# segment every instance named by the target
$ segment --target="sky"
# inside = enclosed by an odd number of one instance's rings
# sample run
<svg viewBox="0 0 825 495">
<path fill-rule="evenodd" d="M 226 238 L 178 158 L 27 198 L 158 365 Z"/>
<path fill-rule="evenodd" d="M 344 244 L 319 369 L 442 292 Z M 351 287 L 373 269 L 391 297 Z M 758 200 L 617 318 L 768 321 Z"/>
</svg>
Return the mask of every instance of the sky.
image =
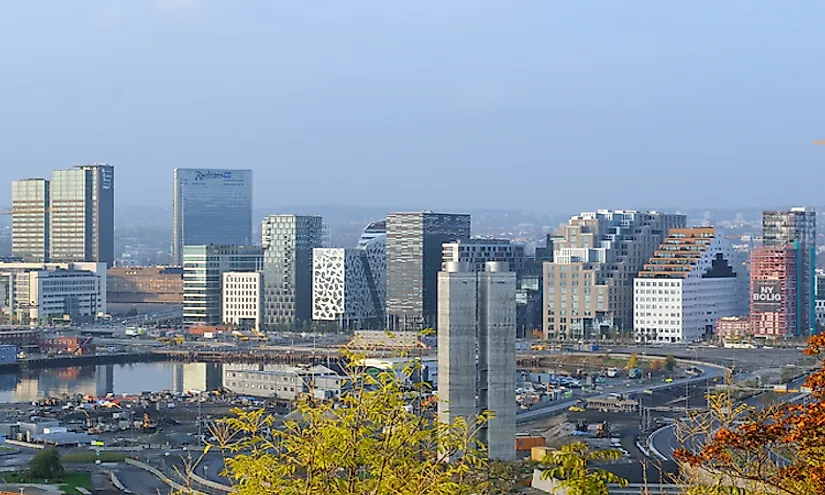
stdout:
<svg viewBox="0 0 825 495">
<path fill-rule="evenodd" d="M 810 146 L 825 133 L 825 2 L 758 0 L 718 2 L 499 0 L 361 0 L 333 1 L 123 0 L 71 2 L 29 0 L 0 3 L 0 172 L 0 206 L 10 203 L 10 182 L 83 163 L 108 162 L 115 166 L 118 205 L 171 205 L 173 168 L 252 168 L 256 208 L 288 204 L 337 204 L 454 210 L 482 208 L 553 212 L 605 208 L 684 208 L 824 203 L 825 147 Z"/>
</svg>

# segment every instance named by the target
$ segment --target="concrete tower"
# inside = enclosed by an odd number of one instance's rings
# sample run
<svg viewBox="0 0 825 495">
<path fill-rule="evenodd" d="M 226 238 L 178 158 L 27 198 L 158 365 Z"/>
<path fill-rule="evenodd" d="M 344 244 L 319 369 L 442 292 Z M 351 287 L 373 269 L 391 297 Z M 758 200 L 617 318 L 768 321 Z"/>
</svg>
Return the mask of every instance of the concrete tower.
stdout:
<svg viewBox="0 0 825 495">
<path fill-rule="evenodd" d="M 438 373 L 439 421 L 450 425 L 460 416 L 472 424 L 477 413 L 476 398 L 477 283 L 477 274 L 463 269 L 460 263 L 450 261 L 443 272 L 438 273 Z"/>
<path fill-rule="evenodd" d="M 486 262 L 486 272 L 478 272 L 478 305 L 479 379 L 478 383 L 479 397 L 479 411 L 489 410 L 495 412 L 495 416 L 480 433 L 483 442 L 487 445 L 490 457 L 495 459 L 510 460 L 515 459 L 516 409 L 515 405 L 516 341 L 516 273 L 509 271 L 506 262 Z"/>
<path fill-rule="evenodd" d="M 509 460 L 515 458 L 515 377 L 516 273 L 508 271 L 506 262 L 487 262 L 484 272 L 472 272 L 464 263 L 448 262 L 438 277 L 438 367 L 439 421 L 450 424 L 458 417 L 464 417 L 472 425 L 474 417 L 482 411 L 494 411 L 495 417 L 479 432 L 480 438 L 487 446 L 490 458 Z"/>
</svg>

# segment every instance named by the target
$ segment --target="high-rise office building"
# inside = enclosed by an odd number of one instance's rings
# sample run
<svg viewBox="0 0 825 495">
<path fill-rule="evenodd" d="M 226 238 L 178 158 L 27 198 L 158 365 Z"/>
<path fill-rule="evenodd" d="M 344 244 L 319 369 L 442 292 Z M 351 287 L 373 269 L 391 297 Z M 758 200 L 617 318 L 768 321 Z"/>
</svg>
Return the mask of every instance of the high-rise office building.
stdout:
<svg viewBox="0 0 825 495">
<path fill-rule="evenodd" d="M 313 253 L 313 276 L 312 281 L 313 295 L 312 320 L 336 322 L 343 328 L 353 329 L 374 328 L 382 322 L 380 316 L 382 312 L 372 298 L 370 274 L 366 265 L 363 250 L 356 248 L 314 248 Z"/>
<path fill-rule="evenodd" d="M 182 261 L 183 246 L 216 244 L 227 245 L 252 245 L 252 170 L 201 169 L 174 169 L 173 211 L 173 257 L 179 265 Z"/>
<path fill-rule="evenodd" d="M 256 246 L 241 246 L 191 245 L 184 247 L 183 256 L 183 320 L 185 325 L 216 325 L 222 323 L 223 274 L 227 272 L 251 272 L 260 271 L 262 266 L 262 255 L 261 248 Z"/>
<path fill-rule="evenodd" d="M 524 268 L 525 260 L 525 250 L 523 245 L 515 244 L 508 239 L 497 239 L 474 238 L 470 239 L 462 239 L 452 242 L 444 243 L 442 247 L 442 271 L 446 267 L 446 263 L 452 261 L 466 263 L 472 271 L 483 271 L 486 263 L 490 261 L 499 261 L 507 263 L 510 270 L 518 272 Z"/>
<path fill-rule="evenodd" d="M 49 260 L 49 181 L 41 178 L 32 178 L 12 182 L 12 255 L 26 261 L 35 262 L 44 262 Z"/>
<path fill-rule="evenodd" d="M 796 301 L 796 335 L 805 336 L 813 334 L 816 329 L 815 301 L 816 285 L 815 267 L 816 263 L 816 211 L 810 208 L 796 207 L 786 211 L 763 211 L 763 245 L 767 247 L 792 247 L 796 252 L 796 287 L 795 291 Z"/>
<path fill-rule="evenodd" d="M 594 213 L 583 213 L 572 218 L 553 239 L 553 262 L 545 262 L 543 266 L 544 278 L 544 334 L 551 338 L 594 338 L 612 331 L 630 332 L 633 325 L 633 280 L 666 237 L 670 229 L 686 227 L 685 215 L 625 210 L 600 210 Z"/>
<path fill-rule="evenodd" d="M 111 267 L 114 262 L 114 167 L 108 164 L 78 165 L 68 170 L 53 170 L 49 188 L 50 200 L 49 225 L 49 237 L 50 259 L 54 261 L 89 261 L 104 262 Z"/>
<path fill-rule="evenodd" d="M 469 239 L 471 228 L 470 214 L 448 214 L 427 212 L 415 213 L 390 213 L 386 218 L 387 240 L 387 285 L 386 312 L 389 328 L 397 330 L 419 330 L 436 324 L 437 306 L 437 283 L 438 273 L 441 269 L 443 244 L 463 239 Z"/>
<path fill-rule="evenodd" d="M 361 329 L 382 327 L 384 319 L 386 280 L 386 235 L 369 231 L 372 224 L 366 230 L 359 243 L 357 248 L 317 248 L 313 250 L 313 300 L 312 315 L 314 321 L 337 321 L 342 328 Z"/>
<path fill-rule="evenodd" d="M 386 236 L 386 223 L 385 219 L 377 222 L 372 222 L 365 227 L 358 241 L 358 248 L 364 249 L 371 240 L 378 237 L 385 238 Z"/>
<path fill-rule="evenodd" d="M 264 286 L 263 303 L 263 322 L 264 326 L 275 325 L 296 325 L 311 321 L 312 315 L 312 249 L 323 247 L 324 230 L 321 216 L 307 216 L 287 214 L 266 216 L 262 223 L 262 242 L 264 253 L 263 282 Z"/>
<path fill-rule="evenodd" d="M 450 425 L 460 416 L 473 426 L 476 415 L 484 411 L 492 411 L 496 415 L 478 431 L 479 439 L 487 446 L 490 458 L 512 461 L 515 455 L 516 408 L 515 403 L 516 345 L 516 274 L 508 269 L 506 262 L 487 262 L 483 272 L 471 271 L 466 263 L 448 262 L 445 271 L 438 273 L 438 365 L 439 421 Z"/>
</svg>

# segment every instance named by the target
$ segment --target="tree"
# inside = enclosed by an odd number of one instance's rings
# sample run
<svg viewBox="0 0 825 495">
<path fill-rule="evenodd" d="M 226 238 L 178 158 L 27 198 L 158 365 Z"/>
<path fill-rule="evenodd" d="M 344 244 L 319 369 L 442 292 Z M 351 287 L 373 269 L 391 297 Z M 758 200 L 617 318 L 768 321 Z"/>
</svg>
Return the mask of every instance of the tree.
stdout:
<svg viewBox="0 0 825 495">
<path fill-rule="evenodd" d="M 625 488 L 628 484 L 626 480 L 606 470 L 589 467 L 589 464 L 595 461 L 614 461 L 620 459 L 622 454 L 617 450 L 591 450 L 583 441 L 563 446 L 559 452 L 549 453 L 542 462 L 550 467 L 542 473 L 542 479 L 553 479 L 558 481 L 557 489 L 568 495 L 609 495 L 608 484 L 615 484 Z"/>
<path fill-rule="evenodd" d="M 539 329 L 533 329 L 531 333 L 533 339 L 537 340 L 541 340 L 545 337 L 544 336 L 543 332 Z"/>
<path fill-rule="evenodd" d="M 801 403 L 779 404 L 756 416 L 749 418 L 740 425 L 718 428 L 708 441 L 696 452 L 683 449 L 674 453 L 677 459 L 695 468 L 702 468 L 716 475 L 737 481 L 758 483 L 766 493 L 782 493 L 788 495 L 825 495 L 825 399 L 825 361 L 821 361 L 819 369 L 807 378 L 805 386 L 811 389 L 810 399 Z M 825 353 L 825 333 L 811 337 L 805 351 L 808 355 L 820 357 Z"/>
<path fill-rule="evenodd" d="M 666 357 L 665 364 L 665 369 L 668 373 L 672 373 L 676 367 L 677 364 L 676 359 L 672 354 L 670 354 Z"/>
<path fill-rule="evenodd" d="M 628 369 L 637 368 L 639 360 L 638 359 L 638 354 L 636 353 L 632 353 L 629 358 L 626 367 Z"/>
<path fill-rule="evenodd" d="M 655 371 L 659 371 L 665 368 L 666 364 L 665 360 L 657 359 L 651 362 L 651 370 Z"/>
<path fill-rule="evenodd" d="M 126 316 L 129 317 L 133 317 L 138 315 L 138 312 L 137 308 L 132 307 L 126 312 Z"/>
<path fill-rule="evenodd" d="M 57 448 L 53 447 L 47 447 L 36 454 L 29 464 L 28 476 L 32 478 L 45 479 L 53 479 L 57 478 L 63 473 L 63 469 Z"/>
<path fill-rule="evenodd" d="M 478 493 L 477 474 L 485 471 L 488 464 L 483 450 L 474 438 L 477 428 L 488 420 L 491 415 L 482 415 L 471 425 L 460 419 L 451 425 L 435 422 L 433 412 L 420 398 L 427 390 L 405 387 L 417 366 L 409 365 L 372 375 L 358 365 L 360 357 L 347 354 L 345 367 L 347 391 L 337 403 L 316 400 L 309 393 L 296 400 L 296 413 L 281 425 L 263 410 L 249 411 L 233 410 L 234 416 L 219 423 L 212 428 L 216 442 L 205 449 L 218 448 L 224 453 L 227 476 L 233 483 L 238 495 L 294 495 L 303 494 L 350 495 L 383 494 L 406 495 L 457 495 Z"/>
</svg>

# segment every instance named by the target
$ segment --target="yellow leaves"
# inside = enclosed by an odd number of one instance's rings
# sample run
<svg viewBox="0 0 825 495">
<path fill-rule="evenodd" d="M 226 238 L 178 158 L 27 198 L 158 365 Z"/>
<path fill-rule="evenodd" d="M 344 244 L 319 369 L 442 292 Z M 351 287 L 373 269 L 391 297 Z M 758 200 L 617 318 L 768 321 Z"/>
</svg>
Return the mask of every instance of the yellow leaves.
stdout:
<svg viewBox="0 0 825 495">
<path fill-rule="evenodd" d="M 621 457 L 621 452 L 614 450 L 600 450 L 592 451 L 583 441 L 563 446 L 559 452 L 554 452 L 546 456 L 542 462 L 549 467 L 542 474 L 542 479 L 556 479 L 559 483 L 559 488 L 564 490 L 570 495 L 581 495 L 608 494 L 608 484 L 616 484 L 623 487 L 628 485 L 626 480 L 602 469 L 589 468 L 588 463 L 595 461 L 615 461 Z"/>
<path fill-rule="evenodd" d="M 487 460 L 473 435 L 477 428 L 493 417 L 492 413 L 484 413 L 469 426 L 464 420 L 449 426 L 436 422 L 433 417 L 412 412 L 406 405 L 420 395 L 404 387 L 403 381 L 411 375 L 416 363 L 371 375 L 351 360 L 346 367 L 351 388 L 337 406 L 305 397 L 298 400 L 293 418 L 276 427 L 273 418 L 260 411 L 235 411 L 235 416 L 222 422 L 236 438 L 227 451 L 235 456 L 225 462 L 230 477 L 239 481 L 239 494 L 275 493 L 282 495 L 321 493 L 332 495 L 362 495 L 384 493 L 399 495 L 463 495 L 479 491 L 468 479 L 474 474 L 486 472 Z M 451 463 L 442 462 L 448 457 L 458 460 Z"/>
</svg>

